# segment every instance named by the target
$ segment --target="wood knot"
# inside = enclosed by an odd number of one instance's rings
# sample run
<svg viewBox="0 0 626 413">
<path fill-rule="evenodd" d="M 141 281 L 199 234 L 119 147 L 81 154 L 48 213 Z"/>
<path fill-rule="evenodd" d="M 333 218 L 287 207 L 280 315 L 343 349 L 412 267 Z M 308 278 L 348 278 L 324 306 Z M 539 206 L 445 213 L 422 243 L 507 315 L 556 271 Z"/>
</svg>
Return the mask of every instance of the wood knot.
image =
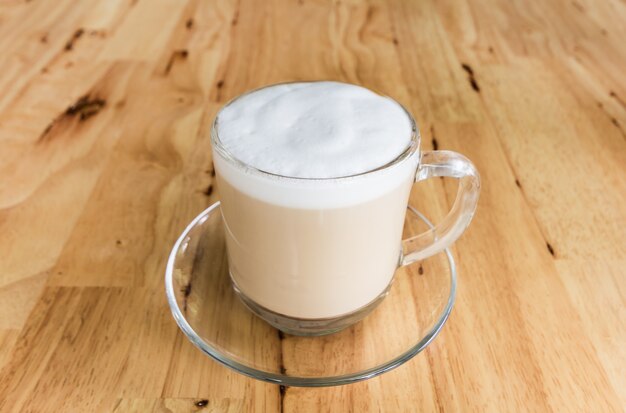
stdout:
<svg viewBox="0 0 626 413">
<path fill-rule="evenodd" d="M 80 98 L 72 105 L 66 109 L 65 114 L 67 116 L 74 116 L 78 115 L 80 120 L 83 121 L 95 115 L 106 105 L 106 101 L 104 99 L 96 98 L 91 98 L 87 95 Z"/>
<path fill-rule="evenodd" d="M 207 400 L 209 399 L 202 399 L 197 401 L 193 404 L 197 407 L 201 408 L 207 406 L 209 401 Z"/>
<path fill-rule="evenodd" d="M 180 49 L 182 50 L 177 50 L 173 51 L 167 64 L 164 73 L 166 76 L 170 72 L 176 60 L 185 60 L 189 56 L 189 52 L 185 49 Z"/>
<path fill-rule="evenodd" d="M 475 78 L 473 69 L 472 68 L 469 64 L 463 63 L 462 62 L 461 66 L 466 73 L 468 74 L 468 78 L 470 85 L 475 92 L 480 93 L 480 88 Z"/>
<path fill-rule="evenodd" d="M 74 46 L 76 41 L 84 34 L 84 29 L 80 28 L 78 28 L 71 37 L 66 43 L 64 49 L 66 51 L 70 51 L 72 50 Z"/>
</svg>

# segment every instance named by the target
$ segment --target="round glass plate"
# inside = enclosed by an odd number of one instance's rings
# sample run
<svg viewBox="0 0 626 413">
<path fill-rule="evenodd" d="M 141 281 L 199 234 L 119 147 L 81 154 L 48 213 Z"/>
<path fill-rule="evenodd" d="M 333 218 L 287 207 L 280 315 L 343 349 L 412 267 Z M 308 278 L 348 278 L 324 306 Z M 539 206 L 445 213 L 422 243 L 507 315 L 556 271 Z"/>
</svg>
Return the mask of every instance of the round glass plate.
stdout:
<svg viewBox="0 0 626 413">
<path fill-rule="evenodd" d="M 376 376 L 403 364 L 425 348 L 440 331 L 450 312 L 455 299 L 456 283 L 455 263 L 449 250 L 397 270 L 389 294 L 373 312 L 361 321 L 339 332 L 324 336 L 306 337 L 284 334 L 250 312 L 234 293 L 229 276 L 222 218 L 218 202 L 197 216 L 184 231 L 175 244 L 168 260 L 165 282 L 167 296 L 172 313 L 178 325 L 191 342 L 209 356 L 240 373 L 261 380 L 289 386 L 327 386 L 351 383 Z M 404 239 L 420 233 L 433 225 L 414 208 L 409 207 L 405 222 Z"/>
</svg>

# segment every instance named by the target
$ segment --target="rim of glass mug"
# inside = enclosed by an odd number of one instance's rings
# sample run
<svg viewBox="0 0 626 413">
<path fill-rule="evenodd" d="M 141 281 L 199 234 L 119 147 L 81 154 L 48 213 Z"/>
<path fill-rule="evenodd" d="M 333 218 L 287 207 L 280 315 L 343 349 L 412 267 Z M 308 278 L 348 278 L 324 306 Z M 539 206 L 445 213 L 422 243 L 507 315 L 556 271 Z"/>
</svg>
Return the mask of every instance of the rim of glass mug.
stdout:
<svg viewBox="0 0 626 413">
<path fill-rule="evenodd" d="M 390 99 L 398 105 L 406 114 L 411 126 L 411 139 L 406 149 L 395 158 L 389 162 L 373 169 L 355 174 L 335 177 L 317 178 L 287 176 L 270 172 L 257 168 L 242 161 L 225 148 L 220 140 L 218 131 L 219 127 L 219 117 L 221 112 L 230 105 L 242 98 L 258 91 L 280 85 L 286 85 L 300 83 L 311 83 L 326 82 L 323 80 L 315 80 L 313 81 L 298 81 L 284 82 L 263 86 L 246 92 L 237 96 L 226 103 L 217 113 L 212 124 L 211 131 L 211 141 L 212 145 L 219 153 L 224 158 L 237 166 L 257 174 L 273 177 L 303 181 L 330 181 L 354 178 L 372 174 L 384 170 L 400 163 L 410 158 L 416 153 L 420 154 L 420 142 L 421 138 L 417 124 L 411 113 L 400 103 L 396 100 L 390 97 L 370 89 L 366 88 L 380 96 Z"/>
</svg>

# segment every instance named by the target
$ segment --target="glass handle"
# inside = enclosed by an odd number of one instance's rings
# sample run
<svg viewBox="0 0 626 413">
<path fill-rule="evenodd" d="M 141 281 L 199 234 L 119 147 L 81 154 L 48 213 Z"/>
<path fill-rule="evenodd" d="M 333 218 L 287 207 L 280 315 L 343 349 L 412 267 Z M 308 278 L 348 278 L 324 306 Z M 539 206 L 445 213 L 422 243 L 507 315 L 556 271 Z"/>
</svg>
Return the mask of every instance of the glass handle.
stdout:
<svg viewBox="0 0 626 413">
<path fill-rule="evenodd" d="M 469 224 L 475 212 L 480 192 L 480 176 L 471 161 L 461 154 L 451 151 L 427 151 L 422 154 L 420 165 L 416 173 L 415 183 L 433 177 L 452 177 L 460 180 L 456 199 L 451 210 L 445 218 L 431 229 L 421 234 L 402 241 L 402 254 L 401 265 L 407 265 L 435 254 L 443 250 L 459 238 Z"/>
</svg>

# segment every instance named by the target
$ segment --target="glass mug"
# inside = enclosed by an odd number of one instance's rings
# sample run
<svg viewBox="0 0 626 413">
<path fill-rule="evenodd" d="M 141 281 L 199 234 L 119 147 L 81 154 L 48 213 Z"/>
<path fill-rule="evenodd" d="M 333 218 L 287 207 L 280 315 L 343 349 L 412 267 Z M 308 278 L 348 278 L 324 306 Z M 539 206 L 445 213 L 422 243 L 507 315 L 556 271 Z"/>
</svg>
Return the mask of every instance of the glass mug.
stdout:
<svg viewBox="0 0 626 413">
<path fill-rule="evenodd" d="M 360 320 L 375 308 L 387 294 L 397 268 L 431 256 L 445 249 L 457 239 L 469 224 L 476 209 L 480 187 L 480 176 L 473 164 L 463 155 L 450 151 L 419 151 L 420 137 L 415 121 L 409 112 L 403 108 L 412 125 L 412 137 L 408 148 L 391 162 L 375 169 L 355 175 L 335 178 L 305 178 L 284 176 L 262 171 L 237 159 L 220 142 L 219 112 L 211 128 L 211 142 L 225 232 L 230 275 L 235 292 L 251 311 L 281 331 L 297 335 L 320 335 L 336 332 Z M 413 238 L 402 240 L 402 231 L 412 184 L 431 177 L 452 177 L 460 179 L 457 197 L 451 210 L 443 221 L 430 230 Z"/>
</svg>

